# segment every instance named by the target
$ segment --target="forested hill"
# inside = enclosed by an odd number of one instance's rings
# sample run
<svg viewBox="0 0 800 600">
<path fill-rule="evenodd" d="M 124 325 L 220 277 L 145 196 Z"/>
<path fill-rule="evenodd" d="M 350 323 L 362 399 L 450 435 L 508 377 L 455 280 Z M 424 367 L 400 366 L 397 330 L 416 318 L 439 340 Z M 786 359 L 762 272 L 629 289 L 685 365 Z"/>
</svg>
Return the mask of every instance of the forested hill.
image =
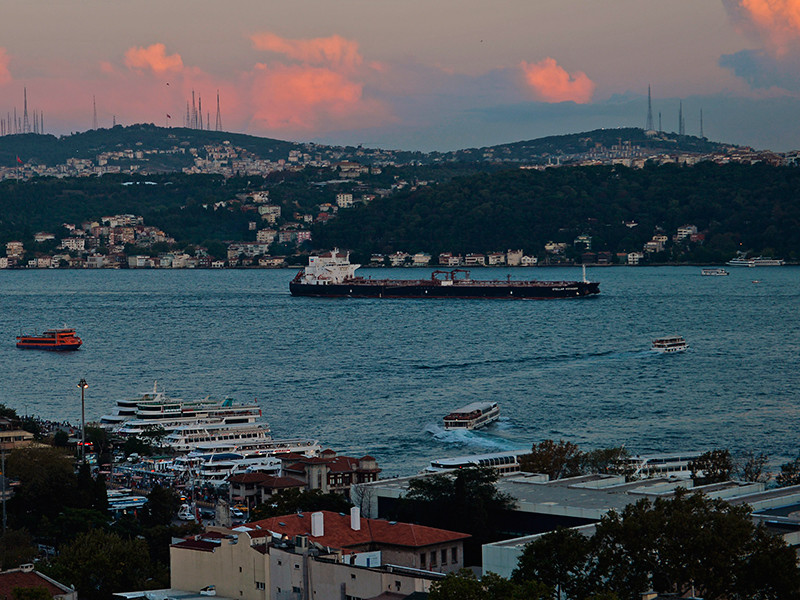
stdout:
<svg viewBox="0 0 800 600">
<path fill-rule="evenodd" d="M 730 259 L 738 249 L 795 260 L 800 256 L 800 168 L 753 165 L 719 165 L 707 162 L 691 167 L 672 165 L 634 169 L 616 166 L 505 171 L 471 176 L 373 202 L 369 205 L 340 212 L 339 218 L 314 229 L 314 246 L 326 248 L 337 246 L 357 251 L 359 260 L 371 253 L 408 252 L 486 252 L 520 248 L 540 256 L 547 241 L 572 243 L 577 235 L 592 235 L 592 251 L 637 252 L 657 232 L 671 237 L 679 226 L 690 224 L 705 232 L 705 243 L 673 249 L 681 254 L 661 257 L 665 260 L 720 261 Z"/>
</svg>

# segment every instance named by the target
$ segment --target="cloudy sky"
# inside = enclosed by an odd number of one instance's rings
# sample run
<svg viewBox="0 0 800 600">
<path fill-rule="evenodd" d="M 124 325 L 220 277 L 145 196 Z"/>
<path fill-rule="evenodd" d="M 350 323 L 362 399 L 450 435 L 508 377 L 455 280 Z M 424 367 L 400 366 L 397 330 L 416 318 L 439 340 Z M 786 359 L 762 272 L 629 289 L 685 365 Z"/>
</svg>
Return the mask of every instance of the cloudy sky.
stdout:
<svg viewBox="0 0 800 600">
<path fill-rule="evenodd" d="M 5 4 L 0 29 L 0 118 L 23 110 L 23 88 L 27 88 L 29 113 L 42 112 L 46 132 L 60 134 L 92 128 L 94 96 L 99 127 L 144 122 L 183 127 L 193 92 L 201 105 L 204 124 L 216 125 L 216 96 L 219 92 L 223 130 L 284 139 L 402 149 L 441 150 L 483 146 L 604 127 L 646 125 L 648 83 L 652 86 L 654 121 L 667 131 L 677 131 L 679 101 L 683 106 L 687 133 L 699 135 L 702 109 L 704 134 L 710 139 L 778 150 L 800 149 L 800 0 L 296 0 L 277 2 L 270 0 L 27 0 Z"/>
</svg>

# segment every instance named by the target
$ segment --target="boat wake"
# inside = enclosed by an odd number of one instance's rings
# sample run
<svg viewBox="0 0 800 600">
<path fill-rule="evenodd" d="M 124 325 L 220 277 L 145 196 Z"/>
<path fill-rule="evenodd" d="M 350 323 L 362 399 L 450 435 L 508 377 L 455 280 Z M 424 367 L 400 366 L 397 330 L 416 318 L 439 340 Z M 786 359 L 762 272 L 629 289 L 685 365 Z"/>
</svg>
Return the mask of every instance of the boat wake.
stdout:
<svg viewBox="0 0 800 600">
<path fill-rule="evenodd" d="M 517 445 L 513 444 L 511 441 L 486 435 L 487 434 L 466 430 L 445 430 L 440 425 L 430 424 L 425 427 L 425 432 L 429 433 L 436 441 L 446 444 L 451 444 L 502 451 L 513 450 L 517 449 Z"/>
<path fill-rule="evenodd" d="M 457 363 L 425 364 L 415 365 L 414 368 L 421 370 L 446 370 L 451 369 L 455 370 L 472 368 L 480 366 L 537 363 L 542 364 L 561 363 L 574 361 L 589 360 L 600 358 L 623 358 L 631 353 L 612 350 L 599 352 L 563 354 L 545 356 L 539 356 L 519 357 L 478 361 L 473 361 Z"/>
</svg>

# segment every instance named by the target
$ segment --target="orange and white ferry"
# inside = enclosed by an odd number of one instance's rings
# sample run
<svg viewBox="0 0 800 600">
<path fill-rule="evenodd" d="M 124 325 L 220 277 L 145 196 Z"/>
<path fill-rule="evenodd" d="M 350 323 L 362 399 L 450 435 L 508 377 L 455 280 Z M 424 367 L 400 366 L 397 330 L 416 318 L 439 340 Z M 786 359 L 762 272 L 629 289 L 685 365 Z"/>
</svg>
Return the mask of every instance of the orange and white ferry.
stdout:
<svg viewBox="0 0 800 600">
<path fill-rule="evenodd" d="M 25 349 L 37 349 L 55 351 L 78 350 L 82 344 L 81 338 L 77 337 L 75 329 L 68 328 L 58 329 L 48 330 L 39 335 L 25 335 L 17 336 L 17 347 Z"/>
</svg>

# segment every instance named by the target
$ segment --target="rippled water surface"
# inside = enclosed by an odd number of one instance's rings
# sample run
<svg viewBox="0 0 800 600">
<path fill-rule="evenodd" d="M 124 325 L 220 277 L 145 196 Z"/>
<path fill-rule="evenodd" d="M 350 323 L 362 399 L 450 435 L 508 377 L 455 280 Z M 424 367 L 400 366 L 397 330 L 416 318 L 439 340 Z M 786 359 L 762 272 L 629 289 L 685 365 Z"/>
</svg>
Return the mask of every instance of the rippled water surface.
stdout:
<svg viewBox="0 0 800 600">
<path fill-rule="evenodd" d="M 374 455 L 387 474 L 411 474 L 433 458 L 518 448 L 549 438 L 572 440 L 584 449 L 623 444 L 636 452 L 726 448 L 767 452 L 774 462 L 798 455 L 797 431 L 800 416 L 798 353 L 800 349 L 800 267 L 732 269 L 730 277 L 702 277 L 696 267 L 593 269 L 588 274 L 602 284 L 599 298 L 560 301 L 333 299 L 292 298 L 287 291 L 291 271 L 248 270 L 192 271 L 0 271 L 0 360 L 5 374 L 1 401 L 23 413 L 79 422 L 80 412 L 79 378 L 87 379 L 87 420 L 109 412 L 117 398 L 134 396 L 152 388 L 155 379 L 170 395 L 190 399 L 204 396 L 258 399 L 276 437 L 315 436 L 325 445 L 345 453 Z M 481 399 L 499 401 L 504 417 L 481 432 L 444 432 L 440 427 L 441 417 L 455 407 Z M 65 324 L 76 327 L 85 344 L 77 353 L 53 353 L 16 350 L 14 336 Z M 477 278 L 534 277 L 544 279 L 577 279 L 578 269 L 481 270 L 472 273 Z M 663 356 L 648 351 L 651 339 L 668 334 L 684 335 L 692 348 L 686 353 Z M 376 277 L 423 277 L 429 270 L 363 271 Z"/>
</svg>

